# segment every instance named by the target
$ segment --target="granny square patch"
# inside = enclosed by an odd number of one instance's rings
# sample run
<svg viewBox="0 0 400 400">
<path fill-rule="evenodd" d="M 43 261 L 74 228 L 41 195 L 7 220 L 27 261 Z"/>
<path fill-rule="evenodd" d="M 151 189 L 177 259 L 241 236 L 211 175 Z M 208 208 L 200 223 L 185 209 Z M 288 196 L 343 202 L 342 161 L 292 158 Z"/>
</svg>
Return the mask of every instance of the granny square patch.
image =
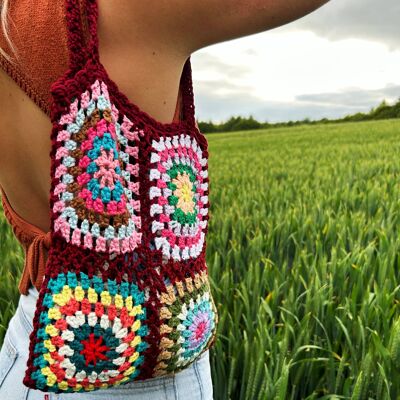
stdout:
<svg viewBox="0 0 400 400">
<path fill-rule="evenodd" d="M 171 137 L 161 137 L 158 141 L 153 140 L 152 144 L 150 178 L 152 185 L 149 192 L 149 197 L 153 202 L 150 209 L 155 248 L 162 251 L 164 257 L 177 261 L 197 258 L 202 252 L 205 239 L 205 230 L 207 226 L 208 204 L 208 177 L 207 160 L 203 155 L 202 151 L 195 138 L 184 134 Z"/>
<path fill-rule="evenodd" d="M 97 79 L 82 95 L 71 103 L 68 112 L 59 119 L 60 129 L 56 138 L 59 143 L 55 157 L 60 163 L 55 172 L 56 181 L 55 192 L 59 199 L 54 203 L 53 211 L 59 215 L 54 224 L 54 231 L 60 231 L 67 242 L 100 252 L 126 253 L 133 250 L 140 244 L 141 236 L 139 230 L 141 226 L 138 175 L 138 143 L 140 131 L 132 129 L 133 123 L 125 116 L 121 117 L 117 109 L 110 101 L 107 86 Z"/>
<path fill-rule="evenodd" d="M 57 277 L 49 279 L 48 290 L 43 299 L 43 310 L 40 315 L 37 336 L 39 340 L 34 347 L 35 356 L 34 363 L 35 368 L 30 377 L 35 381 L 38 388 L 50 391 L 81 392 L 118 385 L 131 381 L 140 374 L 140 366 L 144 360 L 142 353 L 148 346 L 146 339 L 148 328 L 145 323 L 146 310 L 143 306 L 145 296 L 134 283 L 122 282 L 118 284 L 114 279 L 103 282 L 101 278 L 94 276 L 90 278 L 84 273 L 59 273 Z"/>
<path fill-rule="evenodd" d="M 166 292 L 161 293 L 160 300 L 163 305 L 160 310 L 160 332 L 162 336 L 160 346 L 160 353 L 158 357 L 158 363 L 155 369 L 155 376 L 168 374 L 172 371 L 177 371 L 182 369 L 192 362 L 211 345 L 216 333 L 216 327 L 218 320 L 218 315 L 210 290 L 207 272 L 204 270 L 199 273 L 195 273 L 194 278 L 188 277 L 183 281 L 177 281 L 174 285 L 166 283 Z"/>
</svg>

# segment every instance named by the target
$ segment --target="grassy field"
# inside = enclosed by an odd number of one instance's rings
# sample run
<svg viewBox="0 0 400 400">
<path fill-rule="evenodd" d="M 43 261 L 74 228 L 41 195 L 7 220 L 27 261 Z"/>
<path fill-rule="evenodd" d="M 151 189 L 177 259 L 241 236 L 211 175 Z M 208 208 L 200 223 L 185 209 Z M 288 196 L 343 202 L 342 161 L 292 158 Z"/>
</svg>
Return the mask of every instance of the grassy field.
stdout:
<svg viewBox="0 0 400 400">
<path fill-rule="evenodd" d="M 211 354 L 215 399 L 400 399 L 400 239 L 400 120 L 309 126 L 226 134 L 209 135 L 210 157 L 210 189 L 211 215 L 208 240 L 207 259 L 215 298 L 219 313 L 218 341 Z M 0 218 L 1 277 L 0 282 L 0 342 L 17 302 L 17 281 L 22 263 L 22 254 L 4 220 Z"/>
</svg>

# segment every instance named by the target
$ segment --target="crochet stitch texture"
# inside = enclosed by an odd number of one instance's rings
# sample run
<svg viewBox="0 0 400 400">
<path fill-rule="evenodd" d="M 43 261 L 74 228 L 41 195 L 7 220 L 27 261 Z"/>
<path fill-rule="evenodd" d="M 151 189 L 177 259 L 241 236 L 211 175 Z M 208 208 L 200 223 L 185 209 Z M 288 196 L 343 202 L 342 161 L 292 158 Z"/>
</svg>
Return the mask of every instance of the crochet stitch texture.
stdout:
<svg viewBox="0 0 400 400">
<path fill-rule="evenodd" d="M 69 36 L 70 66 L 64 75 L 52 84 L 51 181 L 50 199 L 51 213 L 51 240 L 43 283 L 40 290 L 33 322 L 34 328 L 30 336 L 29 356 L 23 382 L 28 387 L 57 393 L 92 391 L 177 372 L 187 367 L 215 343 L 218 314 L 211 294 L 205 257 L 209 202 L 208 155 L 207 141 L 195 124 L 190 58 L 186 61 L 182 75 L 182 91 L 183 120 L 166 124 L 157 121 L 129 101 L 110 78 L 99 60 L 97 30 L 97 0 L 87 0 L 87 16 L 90 38 L 86 46 L 80 26 L 78 1 L 65 0 Z"/>
</svg>

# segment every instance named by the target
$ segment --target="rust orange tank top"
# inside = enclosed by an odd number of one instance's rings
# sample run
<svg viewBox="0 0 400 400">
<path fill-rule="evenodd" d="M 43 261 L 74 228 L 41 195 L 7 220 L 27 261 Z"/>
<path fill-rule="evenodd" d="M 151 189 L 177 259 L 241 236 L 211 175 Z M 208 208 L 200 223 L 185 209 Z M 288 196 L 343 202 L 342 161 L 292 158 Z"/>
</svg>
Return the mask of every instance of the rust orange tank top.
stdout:
<svg viewBox="0 0 400 400">
<path fill-rule="evenodd" d="M 25 262 L 23 271 L 19 283 L 19 290 L 21 294 L 28 294 L 29 287 L 33 285 L 39 290 L 43 280 L 47 253 L 50 243 L 50 232 L 44 232 L 36 226 L 31 224 L 19 216 L 13 209 L 8 200 L 3 188 L 0 187 L 2 202 L 4 213 L 9 223 L 12 227 L 14 234 L 23 247 L 25 252 Z"/>
<path fill-rule="evenodd" d="M 0 54 L 0 66 L 16 83 L 46 114 L 50 116 L 50 86 L 68 67 L 67 27 L 65 15 L 65 0 L 43 0 L 35 2 L 35 7 L 32 7 L 31 0 L 19 0 L 10 2 L 9 15 L 11 22 L 9 35 L 17 50 L 20 57 L 17 64 L 13 64 Z M 16 213 L 9 202 L 4 189 L 0 187 L 4 212 L 8 222 L 12 227 L 14 234 L 25 250 L 25 264 L 19 283 L 19 290 L 21 294 L 28 294 L 29 286 L 34 285 L 39 291 L 43 279 L 47 254 L 47 249 L 49 245 L 50 232 L 44 232 L 36 226 L 31 224 Z M 181 87 L 180 87 L 173 121 L 178 122 L 181 117 Z M 12 54 L 9 45 L 0 29 L 0 45 L 8 54 Z M 80 1 L 82 28 L 86 31 L 85 16 L 82 0 Z M 33 25 L 36 33 L 32 34 Z"/>
</svg>

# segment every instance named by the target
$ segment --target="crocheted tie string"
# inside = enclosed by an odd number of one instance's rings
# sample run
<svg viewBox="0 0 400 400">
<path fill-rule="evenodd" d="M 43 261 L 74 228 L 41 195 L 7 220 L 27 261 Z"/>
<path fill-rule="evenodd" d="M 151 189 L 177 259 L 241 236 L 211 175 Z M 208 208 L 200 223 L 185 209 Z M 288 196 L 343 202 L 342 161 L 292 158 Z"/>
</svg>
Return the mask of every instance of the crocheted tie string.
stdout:
<svg viewBox="0 0 400 400">
<path fill-rule="evenodd" d="M 32 280 L 33 285 L 36 287 L 40 286 L 43 280 L 46 262 L 46 254 L 50 247 L 51 239 L 51 233 L 50 231 L 46 233 L 44 232 L 29 232 L 33 234 L 33 238 L 31 244 L 27 247 L 26 252 L 25 264 L 24 269 L 28 270 L 30 276 Z"/>
<path fill-rule="evenodd" d="M 49 250 L 51 242 L 51 232 L 45 232 L 36 226 L 28 223 L 12 208 L 7 196 L 2 187 L 0 187 L 3 208 L 5 216 L 11 225 L 15 236 L 23 246 L 25 251 L 25 258 L 24 267 L 19 285 L 20 293 L 27 294 L 31 283 L 39 290 L 44 277 L 45 268 L 47 256 L 47 251 Z"/>
</svg>

